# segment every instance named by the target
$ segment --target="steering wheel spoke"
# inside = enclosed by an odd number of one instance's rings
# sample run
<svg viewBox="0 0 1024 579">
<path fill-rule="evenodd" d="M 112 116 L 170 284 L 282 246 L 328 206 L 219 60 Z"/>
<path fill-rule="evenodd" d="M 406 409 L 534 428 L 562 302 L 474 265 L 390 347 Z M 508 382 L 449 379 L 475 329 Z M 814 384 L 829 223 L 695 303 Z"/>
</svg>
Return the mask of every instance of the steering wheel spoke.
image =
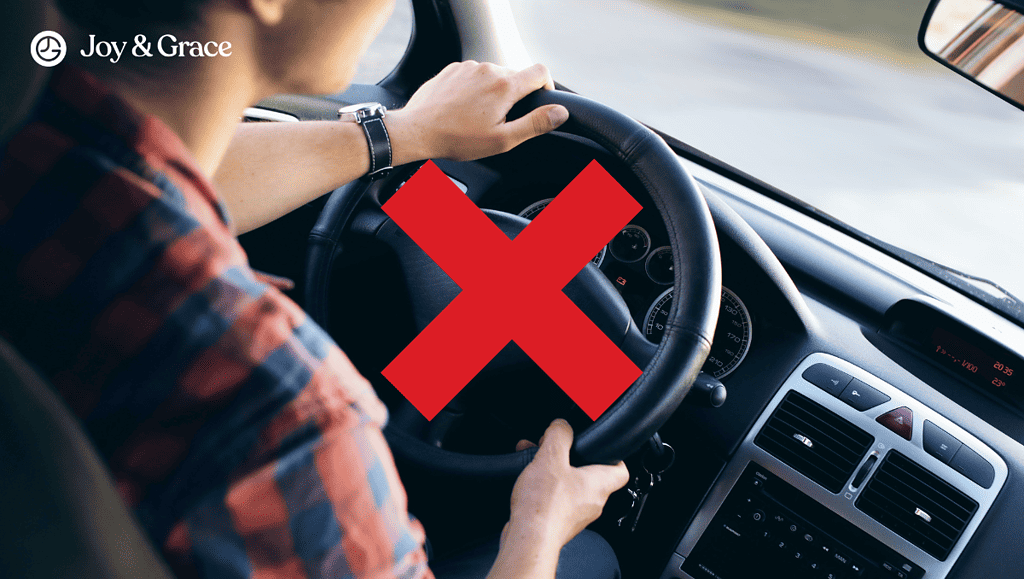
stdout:
<svg viewBox="0 0 1024 579">
<path fill-rule="evenodd" d="M 658 345 L 651 342 L 645 337 L 640 329 L 630 319 L 630 323 L 620 347 L 627 356 L 640 368 L 646 368 L 654 358 L 658 350 Z"/>
</svg>

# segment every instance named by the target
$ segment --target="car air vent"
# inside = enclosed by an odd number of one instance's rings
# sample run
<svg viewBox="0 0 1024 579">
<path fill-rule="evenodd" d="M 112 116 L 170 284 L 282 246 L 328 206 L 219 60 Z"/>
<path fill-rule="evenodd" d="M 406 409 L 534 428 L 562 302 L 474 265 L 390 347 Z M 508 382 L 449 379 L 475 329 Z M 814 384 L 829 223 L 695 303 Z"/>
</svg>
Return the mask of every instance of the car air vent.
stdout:
<svg viewBox="0 0 1024 579">
<path fill-rule="evenodd" d="M 859 509 L 934 557 L 944 562 L 978 507 L 977 502 L 898 452 L 890 451 L 857 500 L 856 505 Z"/>
<path fill-rule="evenodd" d="M 874 442 L 873 436 L 814 401 L 796 391 L 790 391 L 771 416 L 755 439 L 755 444 L 833 493 L 838 493 L 853 473 L 861 459 Z"/>
</svg>

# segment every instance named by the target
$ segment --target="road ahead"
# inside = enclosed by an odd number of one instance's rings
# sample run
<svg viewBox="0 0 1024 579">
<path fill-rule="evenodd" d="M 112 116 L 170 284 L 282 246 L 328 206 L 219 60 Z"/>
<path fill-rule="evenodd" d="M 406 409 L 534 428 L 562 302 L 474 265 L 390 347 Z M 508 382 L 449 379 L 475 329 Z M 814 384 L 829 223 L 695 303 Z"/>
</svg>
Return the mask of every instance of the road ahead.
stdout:
<svg viewBox="0 0 1024 579">
<path fill-rule="evenodd" d="M 760 32 L 722 26 L 698 12 L 685 12 L 635 0 L 511 0 L 522 36 L 533 58 L 548 65 L 559 82 L 655 126 L 800 198 L 875 236 L 957 269 L 994 280 L 1019 296 L 1024 296 L 1024 271 L 1019 254 L 1024 244 L 1024 114 L 925 58 L 824 33 L 765 24 Z M 906 0 L 909 9 L 923 13 L 927 2 Z M 912 39 L 916 29 L 900 33 Z"/>
</svg>

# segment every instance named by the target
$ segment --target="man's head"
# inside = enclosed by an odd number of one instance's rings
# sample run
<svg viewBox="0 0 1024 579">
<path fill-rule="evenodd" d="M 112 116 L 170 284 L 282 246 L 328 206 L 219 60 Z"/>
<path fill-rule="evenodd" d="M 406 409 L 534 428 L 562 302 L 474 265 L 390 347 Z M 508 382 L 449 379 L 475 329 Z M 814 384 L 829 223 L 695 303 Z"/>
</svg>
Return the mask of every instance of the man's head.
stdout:
<svg viewBox="0 0 1024 579">
<path fill-rule="evenodd" d="M 91 34 L 98 40 L 127 41 L 128 57 L 115 64 L 94 59 L 84 65 L 112 74 L 132 70 L 150 75 L 196 64 L 192 56 L 163 57 L 157 50 L 157 41 L 163 34 L 173 34 L 178 41 L 231 42 L 232 50 L 226 64 L 249 67 L 265 92 L 323 93 L 339 91 L 349 84 L 355 73 L 359 58 L 390 16 L 395 0 L 56 0 L 59 9 L 74 26 L 85 43 Z M 152 57 L 139 58 L 129 54 L 137 34 L 144 34 L 153 45 Z"/>
</svg>

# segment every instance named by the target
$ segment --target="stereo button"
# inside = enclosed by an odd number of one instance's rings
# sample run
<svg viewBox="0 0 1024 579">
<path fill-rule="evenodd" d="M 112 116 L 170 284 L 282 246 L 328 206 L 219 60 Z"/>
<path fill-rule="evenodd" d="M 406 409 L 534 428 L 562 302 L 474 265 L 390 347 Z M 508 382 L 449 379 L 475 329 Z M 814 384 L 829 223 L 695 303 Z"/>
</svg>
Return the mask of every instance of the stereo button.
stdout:
<svg viewBox="0 0 1024 579">
<path fill-rule="evenodd" d="M 951 467 L 981 486 L 987 489 L 991 487 L 994 481 L 995 475 L 994 469 L 990 463 L 970 448 L 963 445 L 950 462 Z"/>
<path fill-rule="evenodd" d="M 838 397 L 852 380 L 851 376 L 831 366 L 819 363 L 808 368 L 803 372 L 802 377 L 809 382 L 824 390 L 833 396 Z"/>
<path fill-rule="evenodd" d="M 853 379 L 850 383 L 843 391 L 840 397 L 841 400 L 859 411 L 863 411 L 873 408 L 890 400 L 889 396 L 857 379 Z"/>
<path fill-rule="evenodd" d="M 933 455 L 941 460 L 948 465 L 962 445 L 960 441 L 930 421 L 925 420 L 923 430 L 923 442 L 925 451 Z"/>
</svg>

